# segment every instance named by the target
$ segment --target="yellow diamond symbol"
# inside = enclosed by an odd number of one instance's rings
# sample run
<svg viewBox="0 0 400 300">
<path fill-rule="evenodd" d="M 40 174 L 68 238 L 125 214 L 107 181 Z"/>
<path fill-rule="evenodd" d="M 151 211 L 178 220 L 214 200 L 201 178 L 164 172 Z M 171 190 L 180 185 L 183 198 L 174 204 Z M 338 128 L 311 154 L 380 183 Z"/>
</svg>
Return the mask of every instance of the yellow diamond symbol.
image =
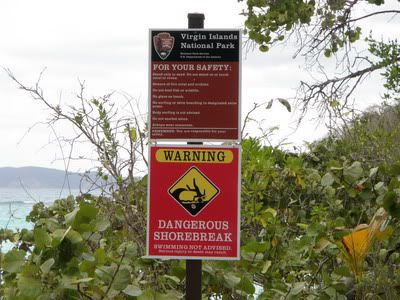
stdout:
<svg viewBox="0 0 400 300">
<path fill-rule="evenodd" d="M 195 216 L 209 203 L 218 195 L 220 191 L 216 185 L 205 175 L 197 168 L 193 166 L 187 171 L 172 185 L 168 191 L 168 193 L 186 209 L 191 215 Z"/>
</svg>

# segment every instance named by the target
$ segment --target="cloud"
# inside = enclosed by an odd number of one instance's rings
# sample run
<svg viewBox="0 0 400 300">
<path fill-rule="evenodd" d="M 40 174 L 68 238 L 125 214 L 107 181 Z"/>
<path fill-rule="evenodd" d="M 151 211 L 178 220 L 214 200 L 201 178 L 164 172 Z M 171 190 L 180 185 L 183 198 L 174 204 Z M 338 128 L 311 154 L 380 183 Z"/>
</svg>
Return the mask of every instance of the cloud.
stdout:
<svg viewBox="0 0 400 300">
<path fill-rule="evenodd" d="M 42 81 L 45 94 L 54 104 L 60 102 L 69 105 L 74 103 L 74 93 L 79 91 L 78 78 L 86 81 L 88 97 L 99 96 L 112 90 L 125 91 L 141 101 L 141 108 L 145 109 L 147 105 L 148 67 L 148 28 L 185 28 L 187 24 L 187 14 L 193 12 L 205 13 L 205 28 L 241 28 L 244 18 L 239 14 L 244 4 L 229 0 L 201 0 L 139 1 L 125 0 L 112 1 L 106 0 L 70 0 L 66 1 L 42 0 L 38 1 L 24 0 L 0 0 L 0 9 L 2 16 L 0 23 L 0 66 L 9 67 L 21 81 L 34 84 L 40 71 L 47 66 Z M 31 132 L 21 145 L 16 147 L 18 141 L 29 127 L 36 122 L 46 120 L 48 113 L 40 104 L 33 101 L 27 94 L 17 90 L 13 82 L 0 70 L 0 136 L 3 137 L 0 152 L 0 165 L 35 165 L 63 167 L 61 163 L 57 165 L 52 164 L 55 154 L 60 155 L 56 145 L 49 145 L 42 151 L 42 145 L 49 142 L 49 129 L 44 126 Z M 280 46 L 265 54 L 257 50 L 243 53 L 243 72 L 242 77 L 243 89 L 243 114 L 249 109 L 254 101 L 261 102 L 277 97 L 289 97 L 295 93 L 295 89 L 305 73 L 299 66 L 304 66 L 302 58 L 292 59 L 294 48 L 287 46 Z M 261 112 L 268 125 L 281 124 L 283 136 L 292 132 L 291 115 L 278 105 L 274 105 L 273 110 Z M 378 35 L 389 32 L 394 35 L 392 22 L 377 18 L 378 25 L 373 29 Z M 359 94 L 362 100 L 377 98 L 377 92 L 368 83 Z M 303 137 L 309 139 L 315 137 L 300 131 L 297 141 Z M 122 105 L 123 99 L 116 96 L 116 101 Z"/>
</svg>

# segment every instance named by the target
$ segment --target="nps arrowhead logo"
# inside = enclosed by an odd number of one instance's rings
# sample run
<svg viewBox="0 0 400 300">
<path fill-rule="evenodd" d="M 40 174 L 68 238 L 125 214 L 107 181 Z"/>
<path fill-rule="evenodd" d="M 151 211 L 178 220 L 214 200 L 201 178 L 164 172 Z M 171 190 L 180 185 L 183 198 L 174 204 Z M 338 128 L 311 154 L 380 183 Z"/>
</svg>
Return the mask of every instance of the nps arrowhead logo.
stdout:
<svg viewBox="0 0 400 300">
<path fill-rule="evenodd" d="M 153 37 L 153 45 L 156 52 L 161 59 L 164 60 L 169 56 L 174 46 L 175 38 L 176 37 L 171 36 L 170 33 L 165 32 L 161 32 Z"/>
<path fill-rule="evenodd" d="M 220 191 L 219 188 L 198 169 L 196 167 L 192 167 L 184 174 L 172 185 L 168 191 L 169 195 L 177 201 L 187 211 L 193 216 L 195 216 L 218 195 Z"/>
</svg>

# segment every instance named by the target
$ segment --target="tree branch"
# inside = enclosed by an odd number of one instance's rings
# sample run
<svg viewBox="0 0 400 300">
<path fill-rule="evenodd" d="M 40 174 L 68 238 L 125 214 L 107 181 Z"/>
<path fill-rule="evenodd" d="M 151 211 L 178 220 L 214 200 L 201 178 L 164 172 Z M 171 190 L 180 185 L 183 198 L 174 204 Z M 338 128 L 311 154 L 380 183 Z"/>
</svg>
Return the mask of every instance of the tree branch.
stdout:
<svg viewBox="0 0 400 300">
<path fill-rule="evenodd" d="M 357 18 L 348 20 L 347 23 L 351 23 L 356 22 L 363 19 L 368 18 L 372 16 L 383 14 L 393 13 L 395 14 L 399 14 L 400 12 L 400 10 L 383 10 L 385 11 L 380 11 L 371 13 Z"/>
</svg>

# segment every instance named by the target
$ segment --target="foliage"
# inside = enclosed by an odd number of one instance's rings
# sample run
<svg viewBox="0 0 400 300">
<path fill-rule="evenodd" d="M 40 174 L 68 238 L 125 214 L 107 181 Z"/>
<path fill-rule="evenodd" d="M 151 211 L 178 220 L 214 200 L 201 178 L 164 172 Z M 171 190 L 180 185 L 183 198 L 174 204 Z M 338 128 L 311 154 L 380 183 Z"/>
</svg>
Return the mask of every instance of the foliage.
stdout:
<svg viewBox="0 0 400 300">
<path fill-rule="evenodd" d="M 249 40 L 258 46 L 260 51 L 267 52 L 270 48 L 287 40 L 294 41 L 296 48 L 295 57 L 299 54 L 304 55 L 308 67 L 324 73 L 323 79 L 315 79 L 311 82 L 302 81 L 297 96 L 304 114 L 310 105 L 318 109 L 321 116 L 329 113 L 330 117 L 343 118 L 343 110 L 349 107 L 347 103 L 350 97 L 360 83 L 371 73 L 379 71 L 385 80 L 384 88 L 388 90 L 384 98 L 398 100 L 399 84 L 399 66 L 400 58 L 398 41 L 390 39 L 379 41 L 373 38 L 372 33 L 363 40 L 363 30 L 366 26 L 365 21 L 374 19 L 379 16 L 383 16 L 392 21 L 400 14 L 399 1 L 391 1 L 377 0 L 363 1 L 325 0 L 321 1 L 307 0 L 247 0 L 243 14 L 246 18 L 244 26 Z M 326 66 L 324 58 L 334 57 L 336 58 L 336 68 L 332 74 L 325 73 Z M 369 54 L 361 53 L 367 47 Z"/>
<path fill-rule="evenodd" d="M 395 164 L 399 160 L 400 154 L 399 149 L 397 146 L 400 142 L 400 107 L 397 105 L 390 105 L 385 104 L 370 108 L 369 110 L 357 116 L 344 126 L 340 128 L 336 128 L 335 133 L 319 141 L 313 143 L 309 145 L 310 151 L 310 155 L 318 155 L 322 162 L 326 162 L 337 157 L 346 157 L 352 160 L 365 162 L 369 167 L 389 165 Z"/>
<path fill-rule="evenodd" d="M 354 120 L 349 128 L 310 146 L 310 151 L 302 154 L 290 153 L 271 146 L 264 146 L 262 139 L 248 138 L 242 140 L 241 259 L 235 262 L 203 261 L 203 299 L 253 299 L 257 288 L 261 291 L 257 299 L 392 299 L 400 293 L 400 156 L 398 152 L 398 116 L 396 107 L 385 107 L 380 111 L 366 114 Z M 56 200 L 49 208 L 42 203 L 35 204 L 27 219 L 34 228 L 14 231 L 5 228 L 0 230 L 0 245 L 7 241 L 13 242 L 13 249 L 0 255 L 0 297 L 19 300 L 42 299 L 183 299 L 185 292 L 185 261 L 169 260 L 152 260 L 144 258 L 147 176 L 137 178 L 121 172 L 120 147 L 113 122 L 102 101 L 92 101 L 93 111 L 99 114 L 99 121 L 87 127 L 89 119 L 84 110 L 74 109 L 72 115 L 62 109 L 51 106 L 52 111 L 71 122 L 81 131 L 89 129 L 88 134 L 94 130 L 94 145 L 99 147 L 99 160 L 105 169 L 118 172 L 99 172 L 99 177 L 110 176 L 114 185 L 110 192 L 95 196 L 88 194 Z M 132 129 L 124 132 L 132 146 L 144 144 L 142 130 L 136 135 Z M 29 90 L 41 100 L 43 96 L 34 89 Z M 368 234 L 359 227 L 368 228 Z M 389 113 L 393 120 L 387 122 Z M 377 223 L 377 215 L 383 217 Z M 126 167 L 130 170 L 129 159 Z"/>
<path fill-rule="evenodd" d="M 369 52 L 379 59 L 374 65 L 378 68 L 383 70 L 381 74 L 385 80 L 384 86 L 387 91 L 383 98 L 388 100 L 393 99 L 400 102 L 399 93 L 400 95 L 400 45 L 397 40 L 393 40 L 386 43 L 382 41 L 378 42 L 371 38 L 366 40 L 369 42 Z"/>
<path fill-rule="evenodd" d="M 4 282 L 1 289 L 1 294 L 7 299 L 130 299 L 135 296 L 141 299 L 152 299 L 155 294 L 162 296 L 166 299 L 178 299 L 180 294 L 174 289 L 182 282 L 178 277 L 165 275 L 174 273 L 170 268 L 175 264 L 152 261 L 141 258 L 143 254 L 138 243 L 130 237 L 128 232 L 124 226 L 125 222 L 123 206 L 103 197 L 93 197 L 89 195 L 83 195 L 75 199 L 71 196 L 66 199 L 56 200 L 53 205 L 46 207 L 41 203 L 36 204 L 27 219 L 35 224 L 32 230 L 22 230 L 9 237 L 15 244 L 15 248 L 3 255 L 2 276 Z M 145 184 L 145 178 L 135 184 L 140 185 Z"/>
<path fill-rule="evenodd" d="M 398 239 L 400 234 L 398 223 L 398 198 L 400 168 L 370 168 L 364 163 L 338 159 L 316 165 L 317 157 L 286 153 L 278 149 L 262 146 L 257 139 L 243 140 L 241 260 L 237 262 L 207 261 L 203 263 L 203 293 L 209 297 L 220 295 L 224 298 L 243 299 L 255 293 L 254 282 L 265 290 L 258 299 L 340 299 L 355 293 L 362 295 L 372 294 L 381 297 L 398 292 L 400 259 Z M 4 282 L 0 291 L 6 299 L 136 299 L 181 299 L 184 294 L 185 267 L 182 261 L 161 261 L 144 259 L 140 246 L 127 230 L 123 213 L 124 206 L 108 198 L 83 195 L 79 197 L 56 200 L 50 208 L 37 203 L 27 219 L 34 223 L 34 228 L 1 236 L 14 242 L 15 248 L 2 256 L 2 275 Z M 373 244 L 363 266 L 363 276 L 358 282 L 343 259 L 344 247 L 340 239 L 361 223 L 369 223 L 378 208 L 384 206 L 393 217 L 389 225 L 390 233 Z M 146 178 L 133 183 L 132 189 L 140 190 L 145 193 Z M 375 278 L 374 290 L 366 287 L 371 278 Z"/>
<path fill-rule="evenodd" d="M 384 175 L 385 168 L 367 168 L 359 162 L 350 162 L 342 158 L 326 162 L 321 160 L 316 156 L 312 157 L 308 154 L 304 157 L 285 154 L 277 150 L 268 150 L 276 155 L 266 155 L 266 149 L 259 146 L 257 142 L 249 140 L 244 142 L 243 147 L 245 155 L 251 149 L 248 157 L 253 159 L 246 161 L 246 155 L 243 156 L 243 176 L 245 180 L 242 188 L 243 214 L 245 221 L 242 225 L 242 241 L 266 245 L 266 251 L 261 255 L 255 252 L 249 253 L 251 258 L 258 259 L 259 270 L 269 270 L 264 274 L 260 273 L 257 277 L 265 288 L 265 299 L 288 295 L 294 291 L 297 297 L 309 297 L 319 299 L 337 293 L 344 295 L 349 292 L 349 287 L 345 286 L 352 277 L 348 265 L 337 262 L 344 249 L 340 240 L 352 228 L 361 223 L 369 223 L 377 208 L 383 205 L 384 198 L 394 194 L 389 192 L 392 182 L 398 182 L 397 175 L 392 172 L 390 180 Z M 388 240 L 380 242 L 381 249 L 397 249 L 397 240 L 398 232 L 396 228 Z M 364 272 L 373 272 L 376 266 L 371 263 Z M 242 249 L 242 257 L 248 251 L 245 245 Z M 390 203 L 397 203 L 398 199 L 394 197 Z M 246 238 L 245 234 L 249 232 L 253 233 Z M 385 182 L 379 180 L 383 178 L 387 178 Z M 269 162 L 264 160 L 269 156 Z M 385 292 L 382 290 L 375 293 Z"/>
</svg>

